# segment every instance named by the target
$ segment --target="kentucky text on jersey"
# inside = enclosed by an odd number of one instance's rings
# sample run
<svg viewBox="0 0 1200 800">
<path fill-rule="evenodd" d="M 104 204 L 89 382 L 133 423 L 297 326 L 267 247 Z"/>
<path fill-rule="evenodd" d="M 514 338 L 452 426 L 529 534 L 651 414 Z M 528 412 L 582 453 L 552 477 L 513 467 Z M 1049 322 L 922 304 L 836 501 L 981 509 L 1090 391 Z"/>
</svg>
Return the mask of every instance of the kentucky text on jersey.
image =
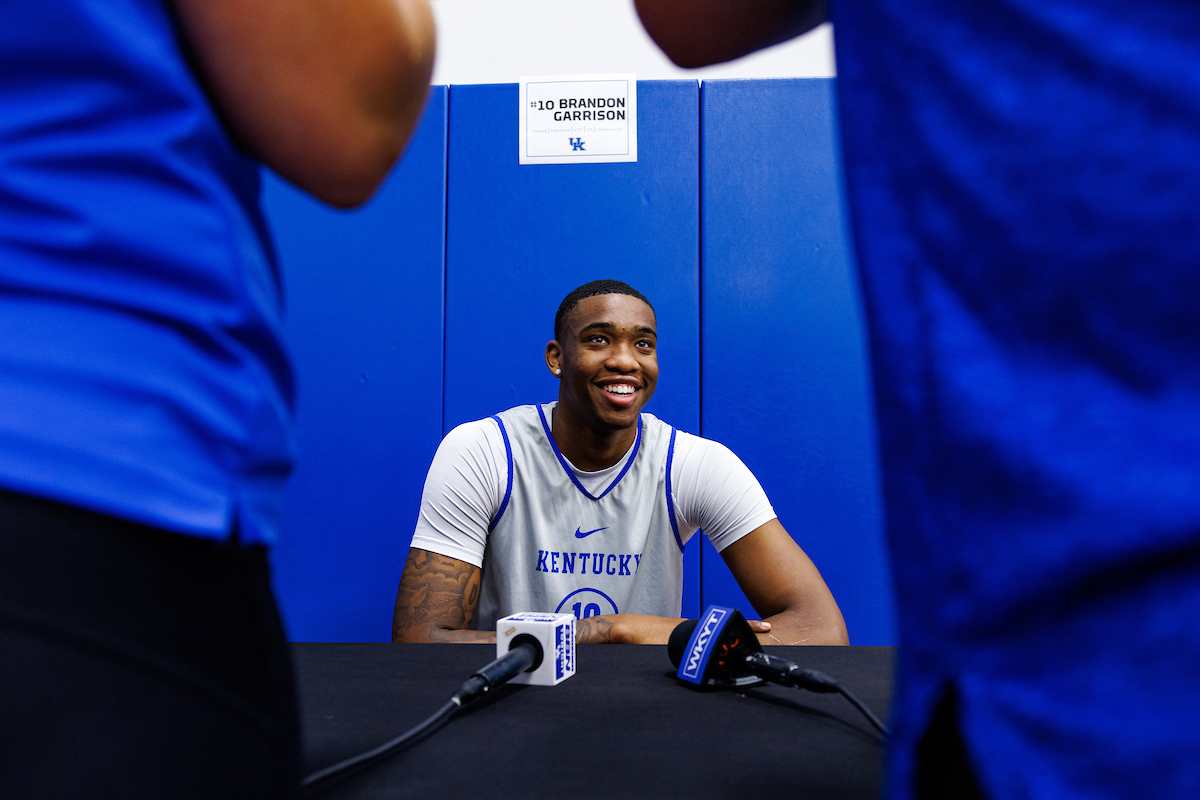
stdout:
<svg viewBox="0 0 1200 800">
<path fill-rule="evenodd" d="M 602 574 L 622 576 L 629 576 L 635 574 L 640 563 L 641 554 L 629 554 L 583 553 L 538 550 L 537 572 L 575 574 L 577 565 L 579 574 L 590 574 L 598 575 Z"/>
</svg>

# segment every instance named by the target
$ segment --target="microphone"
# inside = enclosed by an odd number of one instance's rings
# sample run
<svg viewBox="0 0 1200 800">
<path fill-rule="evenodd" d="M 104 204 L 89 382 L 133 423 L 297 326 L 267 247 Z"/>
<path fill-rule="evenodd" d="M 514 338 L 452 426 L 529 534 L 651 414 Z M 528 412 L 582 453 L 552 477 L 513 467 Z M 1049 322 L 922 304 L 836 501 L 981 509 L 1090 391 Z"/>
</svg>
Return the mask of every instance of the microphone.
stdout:
<svg viewBox="0 0 1200 800">
<path fill-rule="evenodd" d="M 805 670 L 789 660 L 765 653 L 748 623 L 738 610 L 711 605 L 700 620 L 685 620 L 673 630 L 668 643 L 668 653 L 673 664 L 679 668 L 677 678 L 697 686 L 720 688 L 750 685 L 764 680 L 786 686 L 820 692 L 838 692 L 836 681 L 816 670 Z"/>
<path fill-rule="evenodd" d="M 520 673 L 538 668 L 543 661 L 543 649 L 537 639 L 531 636 L 524 635 L 511 642 L 511 649 L 476 672 L 463 683 L 459 691 L 451 698 L 451 702 L 461 707 L 477 699 L 496 687 L 509 682 Z"/>
<path fill-rule="evenodd" d="M 386 743 L 308 775 L 301 782 L 301 791 L 310 798 L 355 771 L 365 768 L 412 746 L 444 725 L 464 706 L 487 694 L 492 689 L 507 683 L 554 686 L 575 674 L 575 654 L 574 616 L 569 614 L 519 613 L 497 621 L 497 658 L 471 675 L 456 694 L 437 711 L 418 725 Z"/>
<path fill-rule="evenodd" d="M 790 687 L 823 693 L 840 693 L 859 710 L 884 737 L 889 736 L 886 727 L 861 701 L 830 676 L 816 670 L 803 669 L 789 660 L 765 653 L 748 623 L 738 610 L 710 605 L 701 619 L 683 621 L 673 630 L 668 642 L 668 654 L 680 680 L 699 688 L 726 688 L 756 685 L 764 680 Z"/>
<path fill-rule="evenodd" d="M 710 605 L 699 620 L 685 620 L 673 630 L 668 642 L 668 654 L 672 662 L 678 669 L 677 676 L 680 680 L 700 688 L 729 688 L 755 685 L 763 682 L 745 667 L 745 654 L 762 652 L 762 648 L 749 624 L 738 610 Z"/>
<path fill-rule="evenodd" d="M 496 636 L 497 658 L 468 678 L 452 701 L 461 706 L 482 696 L 497 686 L 507 683 L 547 686 L 557 685 L 575 673 L 574 615 L 524 612 L 496 620 Z"/>
</svg>

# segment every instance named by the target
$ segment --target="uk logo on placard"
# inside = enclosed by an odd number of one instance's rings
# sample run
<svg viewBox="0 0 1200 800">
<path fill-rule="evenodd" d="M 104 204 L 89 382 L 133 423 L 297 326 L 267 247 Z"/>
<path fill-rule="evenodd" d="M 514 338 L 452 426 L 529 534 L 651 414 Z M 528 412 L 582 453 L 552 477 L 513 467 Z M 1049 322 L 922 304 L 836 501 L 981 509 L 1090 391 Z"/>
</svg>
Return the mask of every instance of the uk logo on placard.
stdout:
<svg viewBox="0 0 1200 800">
<path fill-rule="evenodd" d="M 525 77 L 519 79 L 519 164 L 547 164 L 637 162 L 637 82 L 634 74 Z"/>
</svg>

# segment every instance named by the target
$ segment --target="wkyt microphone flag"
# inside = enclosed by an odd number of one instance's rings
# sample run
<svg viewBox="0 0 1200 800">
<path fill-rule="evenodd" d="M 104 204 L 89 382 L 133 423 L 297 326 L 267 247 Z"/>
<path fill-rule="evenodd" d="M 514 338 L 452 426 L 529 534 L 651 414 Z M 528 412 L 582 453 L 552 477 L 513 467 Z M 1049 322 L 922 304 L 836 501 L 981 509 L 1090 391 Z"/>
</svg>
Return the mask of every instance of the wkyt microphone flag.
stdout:
<svg viewBox="0 0 1200 800">
<path fill-rule="evenodd" d="M 761 652 L 762 648 L 749 624 L 737 609 L 710 605 L 700 619 L 682 622 L 673 632 L 668 643 L 668 654 L 678 666 L 677 678 L 698 687 L 727 687 L 760 684 L 760 679 L 738 668 L 747 653 Z"/>
</svg>

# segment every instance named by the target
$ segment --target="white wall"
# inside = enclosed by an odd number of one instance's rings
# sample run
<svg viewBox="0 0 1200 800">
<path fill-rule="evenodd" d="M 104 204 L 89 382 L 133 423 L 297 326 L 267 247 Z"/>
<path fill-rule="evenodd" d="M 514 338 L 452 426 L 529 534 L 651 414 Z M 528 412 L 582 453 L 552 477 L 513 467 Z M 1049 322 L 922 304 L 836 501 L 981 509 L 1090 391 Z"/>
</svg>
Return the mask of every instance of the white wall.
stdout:
<svg viewBox="0 0 1200 800">
<path fill-rule="evenodd" d="M 431 0 L 438 27 L 438 51 L 432 83 L 441 84 L 513 83 L 522 75 L 634 72 L 640 80 L 791 77 L 824 77 L 835 75 L 831 26 L 825 24 L 804 36 L 735 61 L 696 70 L 684 70 L 671 63 L 645 33 L 633 7 L 633 0 Z"/>
</svg>

